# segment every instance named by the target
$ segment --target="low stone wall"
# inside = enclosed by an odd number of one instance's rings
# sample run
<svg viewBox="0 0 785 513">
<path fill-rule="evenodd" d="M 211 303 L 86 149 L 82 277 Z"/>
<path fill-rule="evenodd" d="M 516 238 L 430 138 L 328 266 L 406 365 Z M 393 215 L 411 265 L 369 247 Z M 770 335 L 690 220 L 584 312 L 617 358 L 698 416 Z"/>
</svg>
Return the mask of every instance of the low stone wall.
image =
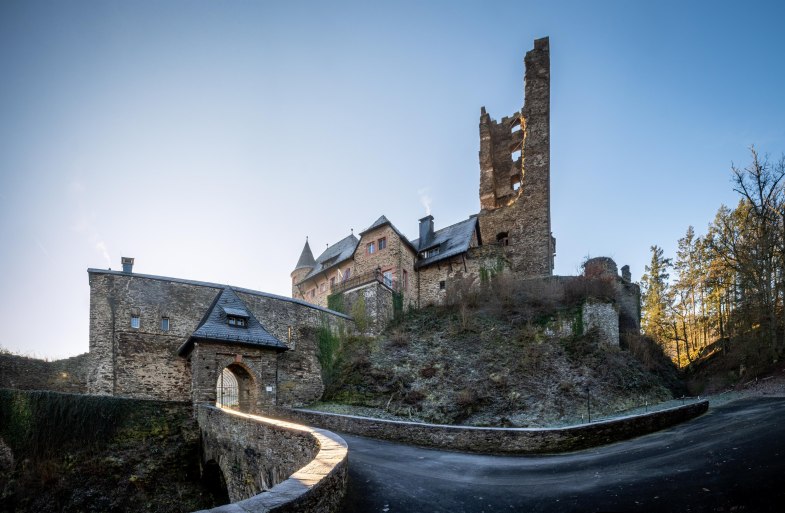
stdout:
<svg viewBox="0 0 785 513">
<path fill-rule="evenodd" d="M 708 410 L 708 400 L 656 412 L 561 428 L 484 428 L 428 424 L 385 420 L 301 410 L 278 410 L 277 415 L 299 422 L 322 427 L 339 432 L 440 449 L 487 454 L 532 454 L 569 452 L 617 442 L 657 431 L 699 416 Z"/>
<path fill-rule="evenodd" d="M 0 388 L 5 388 L 23 390 L 44 390 L 68 393 L 85 393 L 87 386 L 87 377 L 91 362 L 87 353 L 65 359 L 50 361 L 6 353 L 1 353 L 0 358 Z"/>
<path fill-rule="evenodd" d="M 204 511 L 227 513 L 270 512 L 336 512 L 346 492 L 348 469 L 348 451 L 346 442 L 334 433 L 277 420 L 217 408 L 203 404 L 198 406 L 197 416 L 202 435 L 204 462 L 214 460 L 222 470 L 232 504 Z"/>
</svg>

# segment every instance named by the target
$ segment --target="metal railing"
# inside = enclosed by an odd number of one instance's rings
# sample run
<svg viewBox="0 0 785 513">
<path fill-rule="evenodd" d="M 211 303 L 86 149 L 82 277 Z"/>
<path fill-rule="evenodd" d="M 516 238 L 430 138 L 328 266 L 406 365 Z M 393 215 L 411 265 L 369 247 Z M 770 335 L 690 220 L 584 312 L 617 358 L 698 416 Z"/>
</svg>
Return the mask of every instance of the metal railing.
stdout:
<svg viewBox="0 0 785 513">
<path fill-rule="evenodd" d="M 353 276 L 339 283 L 330 286 L 330 294 L 335 294 L 370 283 L 378 282 L 393 290 L 396 290 L 397 282 L 394 278 L 387 278 L 378 270 L 376 270 L 371 272 Z"/>
</svg>

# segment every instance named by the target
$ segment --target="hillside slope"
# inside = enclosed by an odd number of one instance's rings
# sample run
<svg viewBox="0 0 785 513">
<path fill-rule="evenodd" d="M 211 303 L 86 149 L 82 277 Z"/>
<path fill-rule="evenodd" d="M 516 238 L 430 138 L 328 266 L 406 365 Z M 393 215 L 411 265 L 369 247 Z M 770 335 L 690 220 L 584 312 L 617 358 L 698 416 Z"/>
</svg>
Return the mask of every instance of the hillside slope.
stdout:
<svg viewBox="0 0 785 513">
<path fill-rule="evenodd" d="M 563 336 L 557 327 L 576 314 L 575 306 L 537 311 L 526 305 L 512 307 L 485 303 L 481 305 L 428 308 L 410 313 L 377 338 L 351 337 L 335 342 L 334 354 L 325 369 L 327 388 L 324 398 L 326 402 L 353 406 L 349 408 L 321 405 L 320 409 L 378 416 L 393 416 L 428 422 L 484 426 L 540 426 L 579 421 L 587 415 L 587 386 L 593 417 L 672 398 L 675 392 L 681 392 L 675 370 L 652 343 L 640 337 L 625 337 L 625 349 L 601 345 L 592 331 L 578 336 Z"/>
</svg>

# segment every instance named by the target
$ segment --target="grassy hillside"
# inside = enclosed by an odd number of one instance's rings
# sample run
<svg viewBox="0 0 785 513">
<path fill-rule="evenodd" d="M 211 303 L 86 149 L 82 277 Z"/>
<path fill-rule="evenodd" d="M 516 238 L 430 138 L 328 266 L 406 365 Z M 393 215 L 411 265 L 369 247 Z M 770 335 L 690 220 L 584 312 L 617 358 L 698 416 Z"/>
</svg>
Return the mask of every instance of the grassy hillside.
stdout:
<svg viewBox="0 0 785 513">
<path fill-rule="evenodd" d="M 547 305 L 512 294 L 507 301 L 477 297 L 445 307 L 432 307 L 409 313 L 376 338 L 353 337 L 322 340 L 332 355 L 323 362 L 327 384 L 324 401 L 353 406 L 348 410 L 332 406 L 332 410 L 384 416 L 394 416 L 429 422 L 485 426 L 540 426 L 580 420 L 587 412 L 587 386 L 593 416 L 667 400 L 682 392 L 676 371 L 655 344 L 641 337 L 624 336 L 623 349 L 601 345 L 592 331 L 581 335 L 565 335 L 565 326 L 573 325 L 571 331 L 580 332 L 580 297 L 571 304 Z"/>
</svg>

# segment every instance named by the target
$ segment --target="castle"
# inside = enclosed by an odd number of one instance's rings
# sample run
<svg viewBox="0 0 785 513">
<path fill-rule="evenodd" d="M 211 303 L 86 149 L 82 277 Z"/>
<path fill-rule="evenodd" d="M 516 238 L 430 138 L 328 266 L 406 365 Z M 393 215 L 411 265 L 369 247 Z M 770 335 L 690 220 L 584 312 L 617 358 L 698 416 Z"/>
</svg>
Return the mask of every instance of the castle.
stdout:
<svg viewBox="0 0 785 513">
<path fill-rule="evenodd" d="M 534 48 L 525 55 L 525 101 L 522 110 L 496 121 L 482 107 L 480 121 L 480 212 L 463 221 L 439 230 L 434 230 L 434 218 L 429 215 L 419 220 L 419 239 L 410 241 L 383 215 L 356 236 L 350 235 L 334 244 L 315 259 L 307 240 L 292 273 L 292 297 L 325 307 L 329 306 L 329 297 L 363 288 L 375 287 L 364 294 L 377 298 L 387 291 L 401 294 L 404 305 L 415 307 L 444 303 L 449 280 L 461 276 L 479 276 L 482 269 L 501 267 L 519 277 L 551 276 L 553 269 L 555 242 L 551 232 L 550 205 L 550 64 L 548 37 L 534 41 Z"/>
<path fill-rule="evenodd" d="M 552 277 L 555 245 L 550 222 L 550 78 L 548 38 L 542 38 L 525 57 L 525 103 L 521 111 L 495 122 L 482 108 L 480 120 L 480 213 L 438 231 L 430 214 L 419 221 L 419 239 L 409 240 L 383 215 L 356 236 L 348 236 L 314 258 L 307 240 L 292 274 L 292 298 L 228 285 L 133 273 L 134 258 L 123 258 L 123 271 L 88 269 L 90 288 L 89 353 L 54 364 L 45 372 L 23 359 L 0 359 L 0 386 L 15 388 L 40 388 L 141 398 L 219 403 L 257 412 L 272 406 L 305 405 L 321 398 L 324 388 L 318 356 L 320 340 L 325 330 L 379 332 L 398 308 L 444 303 L 451 285 L 466 277 L 481 277 L 490 270 L 540 282 L 552 292 L 563 295 L 563 289 L 586 278 L 603 280 L 611 292 L 600 302 L 583 303 L 581 329 L 597 329 L 601 340 L 617 346 L 620 331 L 639 331 L 640 293 L 625 265 L 620 278 L 613 260 L 599 257 L 586 263 L 584 277 Z M 361 326 L 360 316 L 370 319 L 368 326 Z"/>
</svg>

